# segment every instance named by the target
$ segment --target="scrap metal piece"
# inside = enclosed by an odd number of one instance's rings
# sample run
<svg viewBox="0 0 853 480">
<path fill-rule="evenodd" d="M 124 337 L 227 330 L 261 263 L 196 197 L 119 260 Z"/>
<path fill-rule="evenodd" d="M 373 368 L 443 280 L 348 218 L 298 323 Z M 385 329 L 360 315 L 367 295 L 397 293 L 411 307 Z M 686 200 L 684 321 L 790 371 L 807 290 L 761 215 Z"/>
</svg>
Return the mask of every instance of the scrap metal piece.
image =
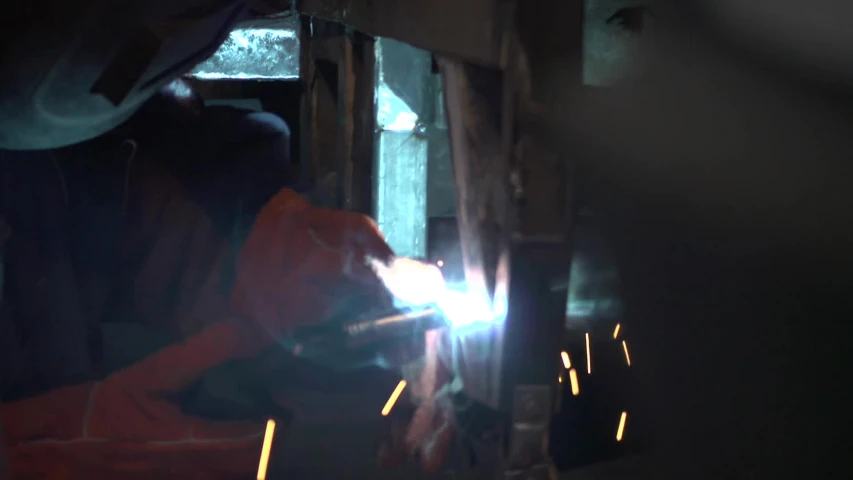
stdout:
<svg viewBox="0 0 853 480">
<path fill-rule="evenodd" d="M 294 80 L 300 77 L 299 51 L 300 47 L 298 31 L 299 27 L 298 16 L 287 17 L 289 18 L 257 20 L 240 24 L 230 34 L 226 40 L 210 58 L 199 64 L 188 75 L 203 80 L 225 80 L 229 79 L 250 80 Z"/>
</svg>

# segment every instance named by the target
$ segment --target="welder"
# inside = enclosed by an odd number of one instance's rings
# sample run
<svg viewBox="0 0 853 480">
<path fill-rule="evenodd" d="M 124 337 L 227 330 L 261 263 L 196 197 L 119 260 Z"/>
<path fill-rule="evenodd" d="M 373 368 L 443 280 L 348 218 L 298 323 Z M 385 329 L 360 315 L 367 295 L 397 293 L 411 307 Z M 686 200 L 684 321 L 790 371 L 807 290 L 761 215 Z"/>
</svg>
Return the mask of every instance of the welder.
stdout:
<svg viewBox="0 0 853 480">
<path fill-rule="evenodd" d="M 393 298 L 375 272 L 375 265 L 393 261 L 394 255 L 374 223 L 364 215 L 315 207 L 294 189 L 288 174 L 289 132 L 276 116 L 232 110 L 212 113 L 192 95 L 182 95 L 180 81 L 152 101 L 128 123 L 92 141 L 50 152 L 2 153 L 2 211 L 9 236 L 3 246 L 5 269 L 3 311 L 2 419 L 13 478 L 113 478 L 117 475 L 150 478 L 233 478 L 251 474 L 258 463 L 264 423 L 253 421 L 215 421 L 186 414 L 174 399 L 207 372 L 231 360 L 252 357 L 275 346 L 277 339 L 299 326 L 322 322 L 352 298 L 368 298 L 380 304 Z M 430 383 L 420 390 L 423 403 L 416 425 L 393 451 L 421 451 L 432 466 L 441 463 L 431 456 L 438 431 L 446 438 L 450 419 L 436 410 L 438 366 L 433 364 Z M 160 332 L 167 345 L 124 362 L 104 361 L 103 325 L 117 322 L 143 325 L 148 332 Z"/>
</svg>

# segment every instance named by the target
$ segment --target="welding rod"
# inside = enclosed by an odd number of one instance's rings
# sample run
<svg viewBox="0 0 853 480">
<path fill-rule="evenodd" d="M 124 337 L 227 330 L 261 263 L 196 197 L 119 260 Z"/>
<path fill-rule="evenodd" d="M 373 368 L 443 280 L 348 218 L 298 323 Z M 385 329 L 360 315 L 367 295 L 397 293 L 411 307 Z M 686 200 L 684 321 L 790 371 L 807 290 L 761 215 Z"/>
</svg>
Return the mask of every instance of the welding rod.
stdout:
<svg viewBox="0 0 853 480">
<path fill-rule="evenodd" d="M 434 308 L 430 307 L 420 310 L 387 316 L 376 319 L 359 322 L 344 326 L 344 330 L 351 336 L 359 335 L 359 334 L 387 327 L 417 322 L 432 317 L 438 317 L 438 311 Z"/>
</svg>

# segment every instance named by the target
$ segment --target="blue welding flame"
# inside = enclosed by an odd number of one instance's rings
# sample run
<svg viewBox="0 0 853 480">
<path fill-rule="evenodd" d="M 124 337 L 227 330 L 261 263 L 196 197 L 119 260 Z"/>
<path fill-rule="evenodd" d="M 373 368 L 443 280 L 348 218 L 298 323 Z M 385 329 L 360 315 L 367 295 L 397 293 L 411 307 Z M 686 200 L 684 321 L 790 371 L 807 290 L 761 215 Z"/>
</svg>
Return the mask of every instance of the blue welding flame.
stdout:
<svg viewBox="0 0 853 480">
<path fill-rule="evenodd" d="M 385 263 L 372 260 L 371 265 L 395 299 L 395 307 L 403 309 L 421 309 L 429 307 L 437 309 L 444 317 L 450 327 L 455 329 L 480 325 L 491 325 L 502 321 L 506 314 L 506 303 L 502 295 L 496 295 L 494 300 L 484 293 L 470 287 L 467 283 L 450 283 L 445 280 L 441 272 L 437 267 L 416 260 L 397 257 L 389 263 Z"/>
<path fill-rule="evenodd" d="M 435 304 L 436 308 L 443 314 L 449 325 L 453 328 L 461 328 L 492 325 L 503 321 L 506 315 L 506 305 L 498 298 L 491 300 L 486 296 L 468 288 L 463 284 L 449 285 Z"/>
</svg>

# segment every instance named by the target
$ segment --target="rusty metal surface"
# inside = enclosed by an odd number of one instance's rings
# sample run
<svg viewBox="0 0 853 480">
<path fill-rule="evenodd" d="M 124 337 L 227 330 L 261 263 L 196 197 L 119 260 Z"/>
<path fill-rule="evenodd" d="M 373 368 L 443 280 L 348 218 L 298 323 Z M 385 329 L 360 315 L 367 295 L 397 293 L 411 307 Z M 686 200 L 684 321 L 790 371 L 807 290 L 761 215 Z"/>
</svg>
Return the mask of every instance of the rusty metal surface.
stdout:
<svg viewBox="0 0 853 480">
<path fill-rule="evenodd" d="M 487 102 L 501 99 L 501 72 L 482 69 L 441 57 L 438 61 L 442 74 L 456 189 L 457 221 L 467 286 L 472 295 L 490 300 L 494 297 L 500 252 L 505 251 L 508 241 L 507 218 L 510 212 L 508 193 L 508 164 L 502 160 L 500 117 Z M 490 407 L 500 410 L 500 367 L 502 360 L 501 349 L 503 341 L 502 325 L 496 325 L 487 330 L 480 330 L 469 335 L 456 335 L 454 350 L 454 369 L 464 380 L 465 390 L 469 397 Z M 472 82 L 491 87 L 483 89 L 473 88 Z"/>
<path fill-rule="evenodd" d="M 548 98 L 556 89 L 581 88 L 583 2 L 555 2 L 533 1 L 519 6 L 503 70 L 491 69 L 443 57 L 438 60 L 443 79 L 456 191 L 457 220 L 468 288 L 490 300 L 494 309 L 505 315 L 487 329 L 457 333 L 453 352 L 454 366 L 468 397 L 510 416 L 502 476 L 506 478 L 553 478 L 555 472 L 547 451 L 554 400 L 558 397 L 558 361 L 568 293 L 567 286 L 554 287 L 556 281 L 568 277 L 571 260 L 570 239 L 571 211 L 568 158 L 530 122 L 549 110 Z M 555 70 L 573 83 L 557 85 L 550 76 Z"/>
</svg>

